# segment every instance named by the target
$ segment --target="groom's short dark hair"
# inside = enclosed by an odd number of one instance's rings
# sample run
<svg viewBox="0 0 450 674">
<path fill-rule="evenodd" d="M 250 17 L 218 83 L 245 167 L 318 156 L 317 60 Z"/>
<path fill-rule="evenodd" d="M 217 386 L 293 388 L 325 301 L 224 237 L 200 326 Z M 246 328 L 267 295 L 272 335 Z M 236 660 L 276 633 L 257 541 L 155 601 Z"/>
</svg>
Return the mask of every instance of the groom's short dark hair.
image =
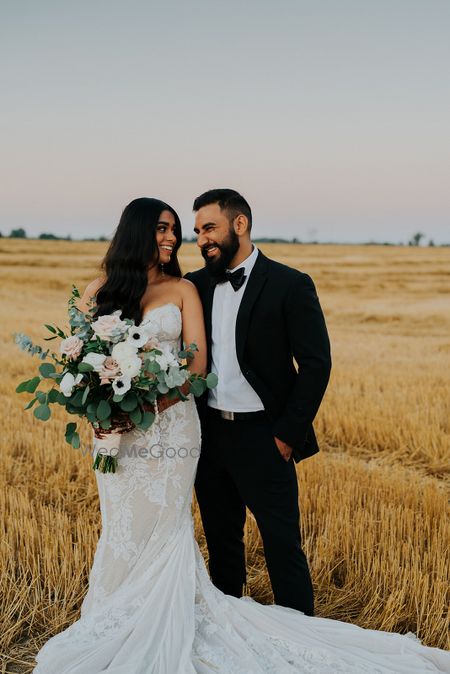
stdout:
<svg viewBox="0 0 450 674">
<path fill-rule="evenodd" d="M 245 215 L 248 220 L 248 230 L 251 231 L 252 221 L 252 214 L 250 206 L 244 197 L 236 191 L 228 188 L 211 189 L 195 199 L 193 206 L 193 211 L 196 212 L 201 208 L 208 205 L 217 203 L 222 211 L 226 211 L 230 221 L 241 214 Z"/>
</svg>

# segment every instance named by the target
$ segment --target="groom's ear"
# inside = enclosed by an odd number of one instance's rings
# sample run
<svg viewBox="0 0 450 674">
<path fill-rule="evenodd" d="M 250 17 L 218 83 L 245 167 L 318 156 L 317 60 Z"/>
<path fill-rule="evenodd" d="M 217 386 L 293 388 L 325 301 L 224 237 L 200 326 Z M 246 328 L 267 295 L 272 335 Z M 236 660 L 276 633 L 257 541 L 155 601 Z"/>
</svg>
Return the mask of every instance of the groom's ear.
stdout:
<svg viewBox="0 0 450 674">
<path fill-rule="evenodd" d="M 245 234 L 249 234 L 249 222 L 247 216 L 240 214 L 233 219 L 233 224 L 235 232 L 239 237 Z"/>
</svg>

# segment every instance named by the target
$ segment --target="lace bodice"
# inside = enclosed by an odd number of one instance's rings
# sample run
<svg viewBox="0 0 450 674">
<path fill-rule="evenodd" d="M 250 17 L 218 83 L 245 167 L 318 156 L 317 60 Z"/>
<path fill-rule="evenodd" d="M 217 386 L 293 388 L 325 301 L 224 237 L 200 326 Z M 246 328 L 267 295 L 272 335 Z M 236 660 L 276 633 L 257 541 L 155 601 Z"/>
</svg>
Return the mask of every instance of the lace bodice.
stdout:
<svg viewBox="0 0 450 674">
<path fill-rule="evenodd" d="M 174 303 L 167 303 L 148 310 L 144 312 L 141 324 L 151 329 L 151 336 L 155 337 L 162 343 L 168 344 L 173 351 L 178 350 L 180 346 L 182 330 L 182 320 L 180 308 Z"/>
</svg>

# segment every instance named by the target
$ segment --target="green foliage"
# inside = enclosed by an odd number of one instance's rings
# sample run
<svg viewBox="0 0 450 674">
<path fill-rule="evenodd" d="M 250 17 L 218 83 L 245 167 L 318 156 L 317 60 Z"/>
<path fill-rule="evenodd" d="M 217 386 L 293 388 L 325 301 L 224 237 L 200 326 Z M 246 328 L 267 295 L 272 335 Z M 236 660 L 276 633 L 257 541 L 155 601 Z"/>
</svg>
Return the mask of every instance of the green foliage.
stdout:
<svg viewBox="0 0 450 674">
<path fill-rule="evenodd" d="M 141 410 L 137 407 L 131 411 L 129 415 L 132 422 L 137 426 L 139 425 L 142 420 L 142 414 Z"/>
<path fill-rule="evenodd" d="M 123 400 L 119 404 L 121 409 L 126 412 L 131 412 L 137 407 L 138 403 L 138 398 L 136 394 L 132 392 L 128 392 L 125 396 Z"/>
<path fill-rule="evenodd" d="M 217 374 L 211 372 L 211 373 L 208 374 L 206 378 L 206 382 L 208 389 L 211 389 L 216 387 L 218 383 L 218 378 Z"/>
<path fill-rule="evenodd" d="M 139 428 L 144 431 L 151 427 L 155 419 L 155 414 L 149 411 L 145 411 L 144 413 L 143 411 L 142 419 L 139 425 Z"/>
<path fill-rule="evenodd" d="M 90 390 L 90 386 L 88 384 L 84 390 L 81 401 L 83 406 L 86 404 L 87 398 Z"/>
<path fill-rule="evenodd" d="M 206 387 L 205 382 L 200 379 L 194 379 L 190 382 L 191 386 L 191 391 L 193 395 L 197 397 L 203 394 L 206 389 Z"/>
<path fill-rule="evenodd" d="M 111 414 L 111 407 L 108 401 L 103 399 L 101 399 L 97 407 L 96 414 L 99 421 L 102 421 L 107 419 Z"/>
<path fill-rule="evenodd" d="M 40 374 L 45 378 L 50 378 L 50 375 L 55 373 L 56 371 L 55 366 L 51 363 L 44 363 L 40 365 L 39 370 Z"/>
<path fill-rule="evenodd" d="M 22 382 L 17 386 L 16 391 L 18 393 L 26 392 L 30 393 L 34 393 L 41 380 L 41 378 L 37 376 L 29 380 Z"/>
<path fill-rule="evenodd" d="M 78 364 L 77 369 L 79 373 L 85 373 L 90 372 L 94 370 L 94 368 L 91 364 L 84 362 L 82 362 Z"/>
<path fill-rule="evenodd" d="M 49 419 L 51 415 L 51 411 L 48 405 L 46 404 L 40 404 L 39 406 L 34 409 L 34 416 L 38 419 L 40 420 L 45 421 Z"/>
</svg>

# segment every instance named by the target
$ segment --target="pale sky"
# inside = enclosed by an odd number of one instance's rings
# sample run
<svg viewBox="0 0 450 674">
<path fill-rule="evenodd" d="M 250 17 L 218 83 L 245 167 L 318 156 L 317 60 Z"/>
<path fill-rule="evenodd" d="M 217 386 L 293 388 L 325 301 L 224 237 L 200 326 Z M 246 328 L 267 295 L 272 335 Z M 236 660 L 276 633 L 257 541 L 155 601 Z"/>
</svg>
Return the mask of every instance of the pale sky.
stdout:
<svg viewBox="0 0 450 674">
<path fill-rule="evenodd" d="M 29 235 L 50 232 L 74 237 L 111 235 L 127 202 L 139 196 L 159 197 L 172 205 L 181 216 L 185 236 L 193 235 L 192 201 L 199 193 L 214 187 L 232 187 L 242 192 L 253 207 L 255 236 L 297 236 L 300 240 L 339 241 L 405 241 L 419 229 L 437 242 L 450 241 L 450 0 L 245 0 L 172 2 L 96 0 L 58 1 L 0 1 L 1 110 L 0 185 L 0 231 L 7 235 L 12 228 L 24 227 Z"/>
</svg>

